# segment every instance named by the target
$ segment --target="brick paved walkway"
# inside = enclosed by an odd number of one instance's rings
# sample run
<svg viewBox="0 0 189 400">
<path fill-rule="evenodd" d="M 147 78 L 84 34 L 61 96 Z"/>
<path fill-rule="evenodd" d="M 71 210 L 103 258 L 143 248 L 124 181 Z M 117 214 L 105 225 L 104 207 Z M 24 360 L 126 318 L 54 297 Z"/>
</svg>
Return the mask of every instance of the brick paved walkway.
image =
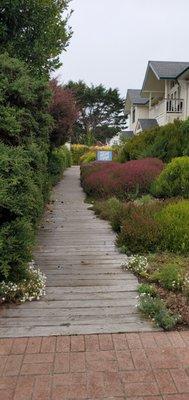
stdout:
<svg viewBox="0 0 189 400">
<path fill-rule="evenodd" d="M 78 336 L 40 337 L 8 339 L 0 339 L 0 400 L 60 400 L 69 399 L 76 400 L 80 399 L 117 400 L 189 400 L 189 332 L 173 332 L 169 333 L 157 332 L 144 333 L 108 334 Z"/>
</svg>

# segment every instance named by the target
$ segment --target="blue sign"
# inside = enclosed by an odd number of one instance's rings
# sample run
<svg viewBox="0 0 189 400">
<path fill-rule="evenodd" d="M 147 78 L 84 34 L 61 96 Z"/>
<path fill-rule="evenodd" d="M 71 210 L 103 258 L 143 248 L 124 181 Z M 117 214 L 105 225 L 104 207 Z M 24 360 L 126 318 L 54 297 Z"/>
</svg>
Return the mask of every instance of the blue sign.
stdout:
<svg viewBox="0 0 189 400">
<path fill-rule="evenodd" d="M 112 151 L 103 151 L 99 150 L 101 151 L 97 151 L 97 161 L 112 161 Z"/>
</svg>

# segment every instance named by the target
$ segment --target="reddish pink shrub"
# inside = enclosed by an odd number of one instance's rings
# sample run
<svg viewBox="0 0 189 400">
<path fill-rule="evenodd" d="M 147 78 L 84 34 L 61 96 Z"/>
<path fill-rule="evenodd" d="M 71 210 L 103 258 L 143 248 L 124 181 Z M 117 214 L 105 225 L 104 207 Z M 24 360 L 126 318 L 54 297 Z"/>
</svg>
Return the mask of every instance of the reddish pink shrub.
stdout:
<svg viewBox="0 0 189 400">
<path fill-rule="evenodd" d="M 145 158 L 147 159 L 133 160 L 123 164 L 112 162 L 103 163 L 99 162 L 92 163 L 81 167 L 81 177 L 82 185 L 87 194 L 96 197 L 106 197 L 111 196 L 126 197 L 131 193 L 143 194 L 147 193 L 151 184 L 158 175 L 159 175 L 163 168 L 163 162 L 156 158 Z"/>
</svg>

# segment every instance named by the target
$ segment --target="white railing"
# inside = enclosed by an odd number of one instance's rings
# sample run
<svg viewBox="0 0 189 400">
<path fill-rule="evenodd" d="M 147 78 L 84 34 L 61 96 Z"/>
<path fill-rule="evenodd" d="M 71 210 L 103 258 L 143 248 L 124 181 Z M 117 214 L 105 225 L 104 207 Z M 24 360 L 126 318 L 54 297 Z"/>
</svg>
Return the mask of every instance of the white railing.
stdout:
<svg viewBox="0 0 189 400">
<path fill-rule="evenodd" d="M 184 100 L 182 99 L 166 99 L 166 112 L 169 113 L 181 113 L 183 112 Z"/>
</svg>

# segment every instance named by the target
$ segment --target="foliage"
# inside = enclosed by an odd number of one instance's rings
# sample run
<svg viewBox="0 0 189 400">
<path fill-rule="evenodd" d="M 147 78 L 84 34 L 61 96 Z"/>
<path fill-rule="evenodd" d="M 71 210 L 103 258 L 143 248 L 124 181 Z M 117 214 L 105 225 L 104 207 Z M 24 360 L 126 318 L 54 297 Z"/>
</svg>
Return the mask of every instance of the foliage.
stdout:
<svg viewBox="0 0 189 400">
<path fill-rule="evenodd" d="M 80 161 L 80 159 L 85 153 L 89 151 L 89 150 L 88 146 L 80 144 L 74 144 L 71 146 L 72 160 L 74 165 L 79 165 Z"/>
<path fill-rule="evenodd" d="M 51 154 L 49 142 L 49 134 L 52 128 L 52 119 L 48 112 L 50 93 L 47 83 L 39 79 L 33 79 L 23 63 L 6 55 L 0 55 L 0 62 L 0 132 L 0 214 L 0 281 L 10 282 L 18 282 L 26 278 L 28 263 L 31 259 L 35 233 L 39 219 L 42 214 L 45 202 L 47 201 L 51 184 L 51 171 L 52 165 L 49 161 Z M 68 153 L 60 149 L 62 161 L 61 168 L 65 166 Z M 59 174 L 63 173 L 59 164 Z M 55 164 L 56 158 L 52 168 L 57 168 Z"/>
<path fill-rule="evenodd" d="M 117 199 L 113 198 L 108 200 L 104 201 L 99 201 L 94 203 L 94 208 L 97 214 L 110 221 L 113 228 L 118 233 L 116 242 L 122 252 L 138 254 L 144 254 L 149 252 L 164 251 L 168 251 L 183 254 L 187 254 L 189 251 L 189 201 L 185 200 L 167 203 L 169 202 L 152 201 L 149 203 L 139 204 L 135 202 L 123 203 Z M 136 258 L 136 268 L 139 268 L 139 263 Z"/>
<path fill-rule="evenodd" d="M 155 297 L 157 293 L 155 288 L 154 285 L 146 283 L 143 283 L 138 286 L 138 290 L 139 294 L 143 294 L 148 295 L 154 297 Z"/>
<path fill-rule="evenodd" d="M 50 174 L 51 182 L 53 185 L 59 181 L 59 180 L 62 176 L 65 169 L 71 166 L 71 154 L 67 147 L 66 146 L 62 146 L 58 148 L 53 150 L 50 154 L 49 160 L 49 164 L 48 166 Z"/>
<path fill-rule="evenodd" d="M 47 82 L 43 79 L 34 79 L 29 73 L 24 63 L 12 58 L 5 54 L 1 54 L 0 57 L 0 140 L 6 144 L 15 146 L 29 144 L 33 141 L 47 143 L 50 131 L 52 129 L 53 121 L 47 110 L 50 102 L 51 94 Z"/>
<path fill-rule="evenodd" d="M 82 184 L 84 189 L 89 196 L 99 197 L 116 196 L 122 198 L 126 198 L 132 196 L 136 196 L 139 194 L 147 193 L 151 184 L 155 178 L 159 175 L 163 168 L 163 162 L 157 159 L 145 159 L 143 160 L 136 160 L 121 164 L 113 162 L 101 163 L 94 163 L 90 166 L 86 166 L 85 169 L 81 167 Z M 90 172 L 87 173 L 87 167 Z"/>
<path fill-rule="evenodd" d="M 167 204 L 165 207 L 156 214 L 156 220 L 161 226 L 162 236 L 161 245 L 161 249 L 180 253 L 185 254 L 189 252 L 189 200 L 181 200 L 174 203 Z"/>
<path fill-rule="evenodd" d="M 50 87 L 52 91 L 52 100 L 50 106 L 49 111 L 54 120 L 54 127 L 50 135 L 50 140 L 53 147 L 58 147 L 64 144 L 67 140 L 71 139 L 72 135 L 73 129 L 74 124 L 78 116 L 78 110 L 76 105 L 76 101 L 74 95 L 72 91 L 68 89 L 64 89 L 61 85 L 60 86 L 55 78 L 50 83 Z"/>
<path fill-rule="evenodd" d="M 67 27 L 68 17 L 62 18 L 63 12 L 67 10 L 69 4 L 69 0 L 45 0 L 41 1 L 31 0 L 15 0 L 13 1 L 1 0 L 0 9 L 1 18 L 0 25 L 1 51 L 7 51 L 10 56 L 19 58 L 27 63 L 35 74 L 40 73 L 48 74 L 52 70 L 59 67 L 61 65 L 59 57 L 60 53 L 65 50 L 71 35 L 71 31 Z"/>
<path fill-rule="evenodd" d="M 169 162 L 172 158 L 187 155 L 189 155 L 189 146 L 188 142 L 189 128 L 189 119 L 185 121 L 180 121 L 176 120 L 174 123 L 159 127 L 156 127 L 133 137 L 133 138 L 128 141 L 121 147 L 119 155 L 119 161 L 122 162 L 133 159 L 138 159 L 146 157 L 156 157 L 161 159 L 166 162 Z"/>
<path fill-rule="evenodd" d="M 188 257 L 179 256 L 174 254 L 168 253 L 157 253 L 155 254 L 149 254 L 146 256 L 138 255 L 134 255 L 130 256 L 123 262 L 122 267 L 123 270 L 131 270 L 135 274 L 139 276 L 148 282 L 154 282 L 166 289 L 172 291 L 178 291 L 183 293 L 188 296 L 189 292 L 189 274 Z M 155 286 L 144 283 L 144 287 L 147 286 Z M 141 291 L 143 287 L 141 284 Z"/>
<path fill-rule="evenodd" d="M 148 262 L 148 258 L 144 256 L 135 254 L 137 255 L 134 255 L 127 257 L 127 260 L 122 266 L 123 269 L 128 269 L 135 273 L 136 274 L 145 277 L 148 275 L 148 269 L 149 265 Z"/>
<path fill-rule="evenodd" d="M 41 296 L 45 295 L 45 288 L 46 278 L 44 274 L 40 270 L 35 268 L 34 262 L 31 262 L 28 266 L 26 270 L 26 278 L 17 283 L 12 282 L 10 281 L 6 282 L 4 281 L 0 283 L 0 303 L 11 302 L 24 302 L 28 300 L 30 301 L 35 300 L 39 300 Z"/>
<path fill-rule="evenodd" d="M 0 231 L 0 247 L 1 251 L 0 262 L 0 281 L 4 280 L 13 282 L 18 281 L 25 278 L 26 272 L 27 263 L 31 260 L 32 254 L 31 254 L 34 241 L 34 232 L 31 223 L 25 218 L 15 217 L 10 221 L 8 221 L 2 224 Z"/>
<path fill-rule="evenodd" d="M 159 197 L 168 197 L 181 196 L 187 198 L 189 197 L 189 156 L 183 156 L 185 157 L 180 157 L 172 159 L 172 161 L 168 164 L 155 181 L 152 185 L 151 190 L 153 194 Z"/>
<path fill-rule="evenodd" d="M 124 249 L 125 252 L 138 253 L 142 254 L 146 253 L 150 251 L 152 252 L 156 251 L 162 241 L 162 231 L 161 224 L 156 221 L 154 215 L 164 206 L 160 203 L 156 203 L 146 206 L 137 206 L 131 203 L 127 207 L 124 214 L 124 219 L 122 222 L 122 226 L 121 231 L 117 238 L 117 243 L 120 248 Z"/>
<path fill-rule="evenodd" d="M 136 200 L 134 200 L 134 203 L 137 205 L 147 205 L 152 203 L 156 201 L 157 200 L 153 198 L 150 194 L 145 194 L 147 195 L 144 195 L 140 197 L 136 198 Z"/>
<path fill-rule="evenodd" d="M 98 215 L 102 218 L 109 220 L 114 231 L 118 232 L 120 229 L 124 213 L 124 206 L 122 202 L 118 199 L 114 197 L 113 197 L 105 201 L 99 201 L 94 203 L 94 209 L 97 215 Z"/>
<path fill-rule="evenodd" d="M 124 115 L 124 101 L 121 97 L 117 89 L 106 89 L 103 85 L 95 86 L 94 85 L 88 86 L 83 81 L 75 82 L 70 81 L 66 87 L 72 90 L 76 96 L 78 107 L 80 111 L 75 130 L 75 142 L 90 144 L 88 140 L 89 136 L 93 136 L 95 142 L 99 140 L 103 143 L 105 143 L 107 138 L 111 138 L 112 137 L 125 126 L 127 116 Z"/>
<path fill-rule="evenodd" d="M 83 164 L 87 164 L 96 160 L 96 151 L 92 150 L 89 150 L 87 153 L 80 157 L 80 163 Z"/>
<path fill-rule="evenodd" d="M 41 158 L 38 153 L 39 166 L 33 165 L 33 160 L 29 157 L 30 147 L 26 150 L 21 147 L 10 147 L 0 143 L 0 151 L 1 155 L 0 162 L 0 174 L 1 178 L 0 183 L 0 205 L 6 210 L 8 210 L 17 216 L 29 218 L 30 216 L 30 221 L 35 224 L 43 210 L 43 188 L 45 188 L 45 180 L 47 177 L 44 168 L 43 161 L 47 163 L 47 158 L 41 151 Z M 36 147 L 35 153 L 39 152 L 41 150 Z"/>
<path fill-rule="evenodd" d="M 165 265 L 162 269 L 156 271 L 151 275 L 151 279 L 158 282 L 163 287 L 169 290 L 181 290 L 184 285 L 185 279 L 184 273 L 183 269 L 178 265 L 173 263 Z"/>
<path fill-rule="evenodd" d="M 178 322 L 180 322 L 180 317 L 174 314 L 168 310 L 164 301 L 158 297 L 151 296 L 149 293 L 144 293 L 144 295 L 141 295 L 140 298 L 139 308 L 141 312 L 148 316 L 149 316 L 155 321 L 156 325 L 161 327 L 165 329 L 165 330 L 169 330 L 173 329 Z"/>
</svg>

